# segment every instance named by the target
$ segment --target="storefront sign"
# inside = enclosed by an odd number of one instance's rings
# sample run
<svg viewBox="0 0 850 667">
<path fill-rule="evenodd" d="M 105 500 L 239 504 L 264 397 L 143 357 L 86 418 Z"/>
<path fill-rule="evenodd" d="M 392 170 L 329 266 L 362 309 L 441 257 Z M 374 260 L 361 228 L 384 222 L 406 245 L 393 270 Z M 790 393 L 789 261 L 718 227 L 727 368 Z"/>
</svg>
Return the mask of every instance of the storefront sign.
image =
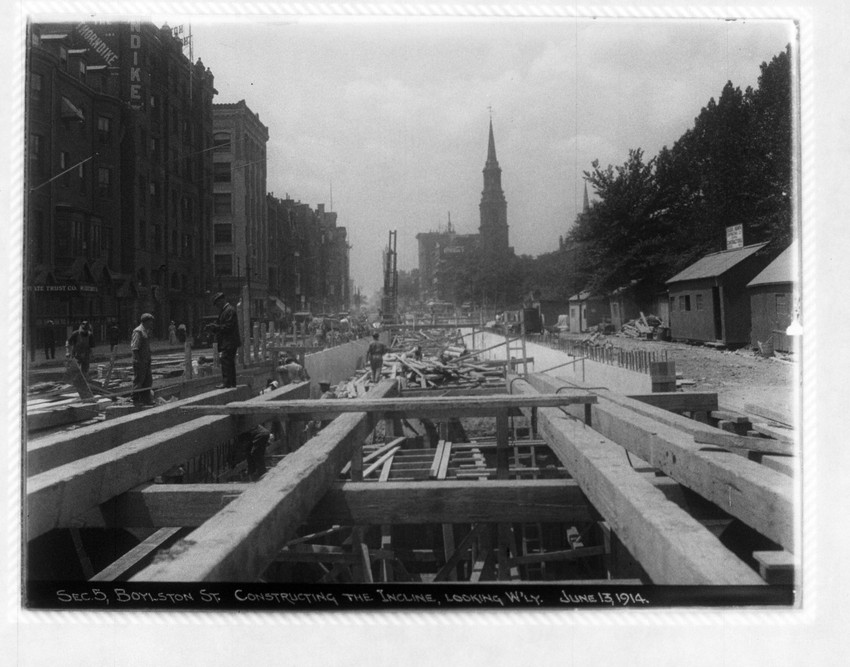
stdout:
<svg viewBox="0 0 850 667">
<path fill-rule="evenodd" d="M 141 77 L 140 57 L 141 45 L 141 23 L 137 21 L 130 23 L 129 45 L 131 57 L 131 64 L 129 68 L 129 103 L 132 108 L 140 109 L 143 104 Z"/>
<path fill-rule="evenodd" d="M 118 55 L 114 53 L 110 47 L 99 37 L 91 27 L 84 23 L 77 26 L 77 31 L 89 44 L 94 52 L 102 57 L 106 65 L 110 67 L 116 66 Z"/>
<path fill-rule="evenodd" d="M 81 293 L 98 294 L 98 287 L 93 285 L 61 284 L 63 285 L 33 285 L 29 286 L 29 290 L 36 293 L 61 294 L 77 294 Z"/>
</svg>

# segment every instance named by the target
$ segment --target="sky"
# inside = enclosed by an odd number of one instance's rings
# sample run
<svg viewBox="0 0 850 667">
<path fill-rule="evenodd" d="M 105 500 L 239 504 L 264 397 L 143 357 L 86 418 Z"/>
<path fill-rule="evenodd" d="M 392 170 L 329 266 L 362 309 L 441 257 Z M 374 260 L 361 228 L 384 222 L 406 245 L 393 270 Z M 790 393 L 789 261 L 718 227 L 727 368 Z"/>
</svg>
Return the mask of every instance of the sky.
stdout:
<svg viewBox="0 0 850 667">
<path fill-rule="evenodd" d="M 391 230 L 397 231 L 398 269 L 409 270 L 417 266 L 417 233 L 444 228 L 449 218 L 458 233 L 477 233 L 490 116 L 506 199 L 510 241 L 517 253 L 534 256 L 555 250 L 581 208 L 584 184 L 582 174 L 595 159 L 604 165 L 625 163 L 629 149 L 640 148 L 650 157 L 682 135 L 712 96 L 717 98 L 727 80 L 741 88 L 756 86 L 761 63 L 770 60 L 793 40 L 791 21 L 695 19 L 552 19 L 357 21 L 338 22 L 284 21 L 273 18 L 204 20 L 196 15 L 191 22 L 194 59 L 200 58 L 215 76 L 216 103 L 245 101 L 269 129 L 267 191 L 315 206 L 321 202 L 338 213 L 338 223 L 348 229 L 352 279 L 365 295 L 373 295 L 382 285 L 381 256 Z"/>
</svg>

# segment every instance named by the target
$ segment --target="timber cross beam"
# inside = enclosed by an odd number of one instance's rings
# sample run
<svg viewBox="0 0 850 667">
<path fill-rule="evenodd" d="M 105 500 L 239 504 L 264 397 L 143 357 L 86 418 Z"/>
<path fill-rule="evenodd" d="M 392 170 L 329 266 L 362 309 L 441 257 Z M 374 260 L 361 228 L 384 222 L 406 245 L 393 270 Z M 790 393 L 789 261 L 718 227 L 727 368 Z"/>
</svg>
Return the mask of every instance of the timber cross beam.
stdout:
<svg viewBox="0 0 850 667">
<path fill-rule="evenodd" d="M 183 410 L 194 415 L 251 415 L 264 414 L 297 416 L 315 419 L 332 418 L 344 413 L 377 413 L 383 415 L 439 418 L 443 417 L 482 416 L 497 416 L 509 410 L 538 407 L 563 407 L 580 404 L 587 405 L 597 403 L 597 397 L 583 390 L 570 393 L 542 394 L 534 396 L 520 396 L 513 394 L 461 397 L 428 397 L 376 399 L 364 398 L 331 401 L 327 400 L 291 400 L 270 405 L 263 405 L 248 401 L 238 401 L 220 405 L 186 406 Z"/>
</svg>

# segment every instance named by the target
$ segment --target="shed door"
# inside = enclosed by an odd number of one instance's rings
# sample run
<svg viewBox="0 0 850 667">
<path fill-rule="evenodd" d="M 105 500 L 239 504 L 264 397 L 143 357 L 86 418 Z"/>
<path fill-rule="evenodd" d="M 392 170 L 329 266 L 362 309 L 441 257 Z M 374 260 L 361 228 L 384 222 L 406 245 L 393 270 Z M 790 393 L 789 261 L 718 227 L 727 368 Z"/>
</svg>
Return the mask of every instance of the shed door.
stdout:
<svg viewBox="0 0 850 667">
<path fill-rule="evenodd" d="M 722 314 L 720 296 L 720 289 L 717 285 L 712 288 L 713 317 L 714 325 L 714 332 L 715 340 L 723 340 L 722 323 Z"/>
</svg>

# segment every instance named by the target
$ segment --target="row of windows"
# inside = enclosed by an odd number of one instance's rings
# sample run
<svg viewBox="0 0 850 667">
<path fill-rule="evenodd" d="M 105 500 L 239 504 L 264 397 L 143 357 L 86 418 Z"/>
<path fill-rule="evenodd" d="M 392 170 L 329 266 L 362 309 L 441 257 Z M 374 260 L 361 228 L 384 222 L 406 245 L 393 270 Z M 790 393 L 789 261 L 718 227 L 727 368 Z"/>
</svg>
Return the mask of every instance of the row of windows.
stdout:
<svg viewBox="0 0 850 667">
<path fill-rule="evenodd" d="M 150 240 L 152 249 L 157 252 L 162 251 L 167 242 L 167 230 L 161 225 L 157 224 L 151 225 L 151 239 L 148 238 L 147 221 L 139 219 L 139 247 L 142 249 L 147 249 L 149 240 Z M 178 235 L 177 230 L 172 230 L 170 246 L 167 251 L 189 260 L 195 256 L 195 247 L 194 237 L 189 234 Z"/>
<path fill-rule="evenodd" d="M 676 310 L 683 311 L 692 311 L 692 302 L 691 295 L 687 294 L 686 295 L 672 296 L 670 298 L 670 308 L 671 312 Z M 704 307 L 703 294 L 696 294 L 694 301 L 695 309 L 698 311 L 702 311 Z"/>
</svg>

